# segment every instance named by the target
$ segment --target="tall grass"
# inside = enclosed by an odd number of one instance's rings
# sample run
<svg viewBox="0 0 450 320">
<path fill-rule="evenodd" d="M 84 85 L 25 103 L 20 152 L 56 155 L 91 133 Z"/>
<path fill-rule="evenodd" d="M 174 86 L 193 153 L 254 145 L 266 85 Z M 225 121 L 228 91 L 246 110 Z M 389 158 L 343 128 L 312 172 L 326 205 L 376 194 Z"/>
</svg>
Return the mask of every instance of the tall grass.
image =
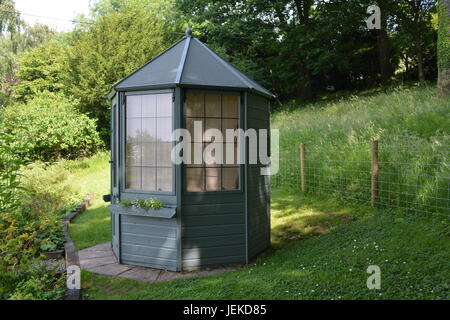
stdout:
<svg viewBox="0 0 450 320">
<path fill-rule="evenodd" d="M 274 187 L 300 188 L 298 144 L 305 143 L 307 147 L 307 171 L 309 183 L 306 188 L 310 191 L 330 193 L 352 199 L 366 201 L 370 200 L 370 141 L 376 139 L 380 144 L 380 203 L 384 205 L 417 210 L 418 205 L 422 211 L 431 212 L 438 211 L 450 215 L 449 187 L 450 167 L 450 101 L 437 97 L 435 88 L 394 89 L 388 92 L 365 97 L 353 96 L 333 102 L 322 102 L 302 108 L 292 105 L 283 107 L 272 115 L 272 129 L 280 129 L 280 173 L 272 178 Z"/>
</svg>

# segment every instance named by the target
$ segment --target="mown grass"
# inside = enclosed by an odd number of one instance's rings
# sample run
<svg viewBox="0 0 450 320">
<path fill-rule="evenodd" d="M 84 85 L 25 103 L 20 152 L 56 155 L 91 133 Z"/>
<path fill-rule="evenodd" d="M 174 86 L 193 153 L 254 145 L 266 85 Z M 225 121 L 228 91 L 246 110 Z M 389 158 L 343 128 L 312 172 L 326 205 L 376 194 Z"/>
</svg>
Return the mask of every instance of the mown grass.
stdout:
<svg viewBox="0 0 450 320">
<path fill-rule="evenodd" d="M 71 224 L 69 228 L 69 233 L 75 243 L 78 250 L 90 247 L 100 243 L 110 241 L 110 214 L 106 203 L 103 201 L 102 196 L 110 193 L 110 171 L 108 163 L 109 159 L 109 153 L 103 152 L 91 158 L 78 161 L 69 162 L 67 166 L 73 172 L 73 183 L 79 186 L 83 189 L 83 194 L 94 194 L 95 198 L 88 210 L 76 218 Z"/>
<path fill-rule="evenodd" d="M 85 299 L 174 299 L 185 300 L 208 299 L 431 299 L 449 299 L 450 255 L 449 219 L 442 217 L 429 217 L 408 215 L 398 212 L 375 212 L 371 208 L 344 204 L 334 199 L 303 196 L 285 191 L 275 191 L 273 197 L 273 236 L 274 248 L 249 266 L 230 273 L 201 278 L 181 279 L 163 283 L 147 284 L 121 278 L 98 275 L 83 271 L 82 278 Z M 366 284 L 368 276 L 367 267 L 377 264 L 381 269 L 381 290 L 369 290 Z"/>
</svg>

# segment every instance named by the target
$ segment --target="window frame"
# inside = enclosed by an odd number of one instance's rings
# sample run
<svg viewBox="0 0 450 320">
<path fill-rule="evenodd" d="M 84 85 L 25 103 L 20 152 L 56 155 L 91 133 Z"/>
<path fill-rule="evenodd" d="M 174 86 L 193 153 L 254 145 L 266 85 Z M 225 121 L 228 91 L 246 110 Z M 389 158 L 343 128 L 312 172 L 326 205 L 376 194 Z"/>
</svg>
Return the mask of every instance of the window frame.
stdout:
<svg viewBox="0 0 450 320">
<path fill-rule="evenodd" d="M 240 103 L 239 118 L 239 127 L 244 130 L 246 130 L 245 111 L 245 99 L 244 92 L 240 91 L 213 90 L 203 89 L 186 89 L 183 93 L 181 104 L 181 124 L 182 128 L 187 129 L 187 118 L 185 112 L 185 107 L 186 97 L 188 93 L 214 94 L 227 95 L 235 95 L 239 96 Z M 207 191 L 209 190 L 197 191 L 187 191 L 187 165 L 183 163 L 182 168 L 182 190 L 184 194 L 189 195 L 212 195 L 235 194 L 243 194 L 245 190 L 245 164 L 238 165 L 239 171 L 239 189 L 233 190 L 215 190 Z M 247 148 L 246 141 L 244 141 L 245 147 L 245 159 L 247 156 Z"/>
<path fill-rule="evenodd" d="M 172 191 L 153 191 L 130 189 L 126 189 L 126 145 L 127 141 L 126 136 L 126 112 L 127 96 L 160 94 L 172 94 L 172 129 L 176 130 L 176 122 L 178 115 L 176 112 L 175 101 L 175 89 L 162 89 L 160 90 L 130 91 L 123 93 L 120 111 L 120 119 L 121 117 L 120 126 L 120 150 L 121 154 L 120 159 L 122 164 L 120 172 L 120 180 L 123 182 L 120 187 L 122 193 L 133 194 L 137 194 L 149 196 L 154 195 L 159 196 L 175 196 L 177 183 L 176 180 L 176 165 L 172 164 Z M 175 141 L 171 141 L 172 149 L 175 145 Z"/>
</svg>

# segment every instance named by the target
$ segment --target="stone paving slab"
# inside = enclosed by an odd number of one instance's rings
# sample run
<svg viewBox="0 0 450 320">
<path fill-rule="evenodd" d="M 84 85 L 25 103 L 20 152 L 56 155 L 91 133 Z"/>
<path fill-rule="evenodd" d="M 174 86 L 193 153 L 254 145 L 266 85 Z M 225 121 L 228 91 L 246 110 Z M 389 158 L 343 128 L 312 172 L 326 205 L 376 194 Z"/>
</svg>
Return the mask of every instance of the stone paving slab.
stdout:
<svg viewBox="0 0 450 320">
<path fill-rule="evenodd" d="M 186 278 L 201 277 L 228 272 L 238 269 L 236 267 L 229 267 L 190 272 L 174 272 L 166 271 L 150 268 L 135 266 L 123 265 L 119 264 L 111 248 L 111 243 L 107 242 L 90 248 L 84 249 L 78 252 L 79 256 L 81 269 L 100 274 L 120 277 L 137 281 L 150 283 L 167 281 L 175 279 Z"/>
</svg>

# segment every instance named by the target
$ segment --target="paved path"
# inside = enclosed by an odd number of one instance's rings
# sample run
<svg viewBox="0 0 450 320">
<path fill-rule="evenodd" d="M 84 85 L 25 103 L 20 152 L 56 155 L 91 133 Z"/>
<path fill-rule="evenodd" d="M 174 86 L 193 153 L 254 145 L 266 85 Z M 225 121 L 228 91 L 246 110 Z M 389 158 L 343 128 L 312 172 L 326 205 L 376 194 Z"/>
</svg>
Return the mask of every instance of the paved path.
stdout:
<svg viewBox="0 0 450 320">
<path fill-rule="evenodd" d="M 232 271 L 236 269 L 236 267 L 230 267 L 192 272 L 172 272 L 149 268 L 124 265 L 119 264 L 112 251 L 110 242 L 109 242 L 82 250 L 78 252 L 80 261 L 80 265 L 82 269 L 95 273 L 100 274 L 120 277 L 148 283 L 166 281 L 179 278 L 183 278 L 202 277 Z"/>
</svg>

